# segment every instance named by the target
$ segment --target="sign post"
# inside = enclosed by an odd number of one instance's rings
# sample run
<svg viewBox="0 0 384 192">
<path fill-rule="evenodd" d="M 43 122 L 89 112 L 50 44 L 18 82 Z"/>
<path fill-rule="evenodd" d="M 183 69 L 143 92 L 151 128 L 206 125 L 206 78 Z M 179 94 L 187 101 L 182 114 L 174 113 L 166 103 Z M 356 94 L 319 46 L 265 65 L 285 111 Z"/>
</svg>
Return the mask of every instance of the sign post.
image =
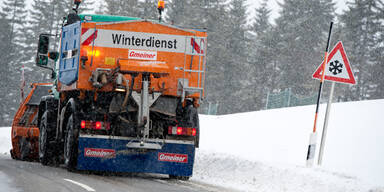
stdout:
<svg viewBox="0 0 384 192">
<path fill-rule="evenodd" d="M 343 46 L 341 41 L 336 44 L 336 45 L 330 53 L 329 56 L 328 62 L 326 63 L 323 62 L 317 69 L 313 75 L 313 78 L 318 79 L 323 76 L 325 80 L 332 81 L 332 85 L 328 102 L 326 112 L 323 128 L 323 132 L 322 135 L 319 155 L 318 160 L 318 165 L 321 165 L 323 157 L 324 151 L 328 125 L 329 117 L 335 85 L 335 82 L 351 84 L 356 84 L 355 78 L 354 78 L 351 67 Z M 322 72 L 326 69 L 324 73 Z"/>
<path fill-rule="evenodd" d="M 328 123 L 329 116 L 331 107 L 334 90 L 335 84 L 335 82 L 332 82 L 331 90 L 329 98 L 327 105 L 326 112 L 325 120 L 324 122 L 322 135 L 321 140 L 319 155 L 318 160 L 318 165 L 321 165 L 322 163 L 323 156 L 324 152 L 324 148 L 326 139 Z"/>
<path fill-rule="evenodd" d="M 318 114 L 320 102 L 321 94 L 324 80 L 325 76 L 325 74 L 324 72 L 321 76 L 319 91 L 317 100 L 317 104 L 316 109 L 314 123 L 313 131 L 310 137 L 310 141 L 309 143 L 307 155 L 307 166 L 309 167 L 313 165 L 315 156 L 316 149 L 317 135 L 316 130 Z M 328 54 L 331 37 L 332 32 L 333 22 L 331 22 L 329 32 L 328 41 L 327 39 L 327 44 L 325 52 L 325 56 L 324 63 L 328 63 Z M 323 65 L 323 71 L 325 71 L 325 65 Z"/>
</svg>

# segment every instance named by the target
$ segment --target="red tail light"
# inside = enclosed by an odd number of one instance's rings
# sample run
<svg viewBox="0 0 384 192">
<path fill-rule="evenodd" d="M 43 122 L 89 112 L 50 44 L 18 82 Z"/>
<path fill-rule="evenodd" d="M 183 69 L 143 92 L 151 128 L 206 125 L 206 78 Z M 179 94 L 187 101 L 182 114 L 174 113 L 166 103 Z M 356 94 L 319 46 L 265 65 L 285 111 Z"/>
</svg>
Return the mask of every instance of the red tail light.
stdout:
<svg viewBox="0 0 384 192">
<path fill-rule="evenodd" d="M 94 121 L 82 120 L 80 124 L 81 129 L 86 129 L 103 130 L 110 130 L 110 123 L 108 122 Z"/>
<path fill-rule="evenodd" d="M 192 136 L 196 136 L 196 128 L 193 128 L 192 131 Z"/>
<path fill-rule="evenodd" d="M 181 127 L 173 126 L 169 126 L 168 129 L 168 134 L 171 135 L 190 136 L 196 136 L 196 128 Z"/>
<path fill-rule="evenodd" d="M 183 132 L 183 128 L 181 127 L 177 127 L 177 135 L 182 135 Z"/>
<path fill-rule="evenodd" d="M 86 122 L 87 121 L 83 120 L 81 122 L 81 129 L 85 129 L 86 127 Z"/>
<path fill-rule="evenodd" d="M 100 130 L 102 127 L 100 120 L 99 122 L 98 120 L 95 124 L 95 129 Z"/>
</svg>

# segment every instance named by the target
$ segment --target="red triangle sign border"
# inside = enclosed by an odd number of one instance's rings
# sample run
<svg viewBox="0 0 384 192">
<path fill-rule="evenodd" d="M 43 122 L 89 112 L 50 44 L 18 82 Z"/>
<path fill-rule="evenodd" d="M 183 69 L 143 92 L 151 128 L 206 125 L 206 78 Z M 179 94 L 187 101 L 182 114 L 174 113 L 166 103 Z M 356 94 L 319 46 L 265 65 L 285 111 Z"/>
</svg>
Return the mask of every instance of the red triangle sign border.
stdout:
<svg viewBox="0 0 384 192">
<path fill-rule="evenodd" d="M 325 75 L 325 80 L 332 81 L 349 84 L 356 84 L 356 81 L 352 72 L 351 65 L 350 67 L 349 61 L 344 49 L 343 45 L 341 41 L 339 41 L 334 48 L 333 48 L 328 57 L 328 63 L 339 50 L 340 52 L 345 65 L 345 67 L 348 73 L 349 79 L 331 76 Z M 324 60 L 321 65 L 320 65 L 312 76 L 315 79 L 321 79 L 321 74 L 324 63 Z"/>
</svg>

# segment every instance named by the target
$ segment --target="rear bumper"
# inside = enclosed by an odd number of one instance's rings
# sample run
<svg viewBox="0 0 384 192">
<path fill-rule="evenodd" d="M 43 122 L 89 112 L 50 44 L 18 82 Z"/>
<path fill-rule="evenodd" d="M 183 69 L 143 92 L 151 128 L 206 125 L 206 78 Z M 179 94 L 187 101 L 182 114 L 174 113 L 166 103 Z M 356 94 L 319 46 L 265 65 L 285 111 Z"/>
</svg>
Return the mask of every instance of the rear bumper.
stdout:
<svg viewBox="0 0 384 192">
<path fill-rule="evenodd" d="M 126 144 L 139 141 L 135 138 L 102 136 L 80 135 L 79 137 L 77 169 L 82 170 L 108 171 L 115 172 L 151 173 L 166 174 L 180 176 L 192 176 L 195 151 L 194 143 L 189 141 L 167 140 L 147 140 L 151 143 L 160 143 L 162 147 L 160 150 L 147 150 L 128 148 Z"/>
</svg>

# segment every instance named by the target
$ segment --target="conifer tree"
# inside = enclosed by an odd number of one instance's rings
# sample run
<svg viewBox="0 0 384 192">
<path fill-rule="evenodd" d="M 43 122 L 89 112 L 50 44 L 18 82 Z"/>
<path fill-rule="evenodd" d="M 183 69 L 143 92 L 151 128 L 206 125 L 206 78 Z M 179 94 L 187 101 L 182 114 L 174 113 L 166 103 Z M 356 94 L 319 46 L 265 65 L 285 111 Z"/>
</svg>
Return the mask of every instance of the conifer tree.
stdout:
<svg viewBox="0 0 384 192">
<path fill-rule="evenodd" d="M 144 0 L 141 2 L 139 2 L 139 17 L 144 19 L 157 20 L 158 17 L 157 2 L 156 0 Z M 167 4 L 164 6 L 168 6 Z"/>
<path fill-rule="evenodd" d="M 138 17 L 140 16 L 139 1 L 137 0 L 105 0 L 106 4 L 106 13 L 112 15 L 129 16 L 134 17 Z"/>
<path fill-rule="evenodd" d="M 10 67 L 10 63 L 12 59 L 11 55 L 10 50 L 7 43 L 0 43 L 0 50 L 2 54 L 0 54 L 0 78 L 1 76 L 0 87 L 4 90 L 0 92 L 0 126 L 10 126 L 11 117 L 13 113 L 9 109 L 16 105 L 10 105 L 11 102 L 9 93 L 14 87 L 9 83 L 14 80 L 10 74 L 14 74 Z M 0 42 L 9 42 L 10 36 L 9 29 L 11 28 L 11 24 L 9 23 L 9 19 L 7 18 L 1 12 L 0 17 Z"/>
<path fill-rule="evenodd" d="M 231 54 L 228 48 L 227 38 L 229 38 L 231 25 L 230 23 L 228 11 L 226 8 L 228 7 L 226 0 L 207 0 L 202 7 L 204 15 L 200 16 L 206 19 L 199 24 L 201 28 L 205 28 L 208 32 L 207 66 L 206 67 L 206 78 L 205 85 L 206 91 L 205 93 L 206 99 L 204 104 L 208 105 L 210 103 L 219 103 L 219 113 L 223 114 L 224 112 L 229 110 L 230 106 L 225 105 L 226 91 L 226 82 L 227 76 L 225 72 L 227 62 L 231 59 Z"/>
<path fill-rule="evenodd" d="M 341 20 L 344 25 L 344 34 L 343 38 L 350 62 L 353 66 L 357 84 L 353 86 L 344 87 L 344 93 L 342 97 L 345 101 L 354 100 L 362 100 L 369 99 L 374 91 L 375 87 L 374 82 L 377 77 L 375 77 L 375 65 L 379 64 L 380 60 L 376 61 L 372 54 L 377 46 L 378 37 L 382 32 L 382 28 L 380 29 L 381 22 L 376 18 L 377 14 L 375 11 L 379 4 L 377 0 L 356 0 L 351 2 L 348 10 L 343 13 Z"/>
<path fill-rule="evenodd" d="M 32 4 L 32 8 L 30 11 L 28 23 L 25 34 L 29 37 L 26 38 L 26 43 L 24 43 L 28 45 L 28 50 L 25 52 L 26 58 L 25 60 L 31 62 L 27 65 L 34 65 L 34 58 L 36 53 L 37 43 L 40 34 L 44 33 L 53 34 L 50 50 L 58 49 L 58 46 L 60 35 L 62 24 L 63 26 L 64 18 L 73 10 L 70 10 L 74 7 L 73 0 L 33 0 Z M 94 1 L 88 0 L 82 2 L 79 9 L 79 13 L 86 12 L 91 12 Z"/>
<path fill-rule="evenodd" d="M 281 70 L 280 72 L 281 78 L 279 87 L 283 89 L 288 88 L 292 88 L 293 92 L 299 95 L 307 96 L 313 93 L 317 87 L 311 77 L 311 75 L 322 60 L 326 40 L 330 23 L 333 19 L 334 15 L 334 3 L 330 0 L 285 0 L 280 4 L 281 8 L 280 15 L 276 20 L 276 30 L 278 34 L 279 49 L 276 53 L 279 59 L 278 66 Z"/>
<path fill-rule="evenodd" d="M 191 15 L 193 7 L 192 6 L 193 1 L 184 1 L 174 0 L 170 0 L 166 7 L 167 11 L 167 16 L 166 18 L 169 24 L 170 23 L 179 26 L 183 26 L 185 27 L 190 26 L 190 21 L 194 16 L 195 15 Z M 201 0 L 196 0 L 199 1 Z"/>
<path fill-rule="evenodd" d="M 95 11 L 96 14 L 106 14 L 106 4 L 104 0 L 100 1 L 99 1 Z"/>
<path fill-rule="evenodd" d="M 2 53 L 0 64 L 1 64 L 2 72 L 6 72 L 2 76 L 4 85 L 0 86 L 5 90 L 2 96 L 2 103 L 5 108 L 1 109 L 1 114 L 6 117 L 3 121 L 3 123 L 10 124 L 11 119 L 16 109 L 17 104 L 20 102 L 19 91 L 18 87 L 20 78 L 19 73 L 21 66 L 21 56 L 25 48 L 25 44 L 23 44 L 23 40 L 25 39 L 24 32 L 25 19 L 26 15 L 25 6 L 25 0 L 5 0 L 2 7 L 0 12 L 2 25 L 1 30 L 2 35 L 1 39 L 2 45 L 1 47 Z"/>
<path fill-rule="evenodd" d="M 380 99 L 384 98 L 384 77 L 383 79 L 384 73 L 384 32 L 383 34 L 384 28 L 384 23 L 382 22 L 374 22 L 377 24 L 374 26 L 374 30 L 376 33 L 374 37 L 375 37 L 376 44 L 374 45 L 373 50 L 371 53 L 372 58 L 375 62 L 375 64 L 373 68 L 373 83 L 376 88 L 371 98 L 374 99 Z M 383 21 L 384 19 L 384 1 L 380 0 L 376 0 L 378 1 L 373 9 L 375 13 L 374 21 Z"/>
<path fill-rule="evenodd" d="M 36 56 L 38 38 L 41 33 L 51 33 L 54 29 L 52 26 L 53 21 L 52 16 L 52 10 L 50 6 L 49 1 L 45 0 L 33 0 L 32 4 L 32 8 L 29 13 L 28 24 L 26 28 L 25 33 L 27 37 L 25 43 L 29 49 L 25 53 L 25 61 L 29 62 L 25 65 L 32 68 L 37 69 L 39 68 L 34 68 L 35 54 Z"/>
<path fill-rule="evenodd" d="M 256 8 L 255 12 L 254 21 L 250 29 L 251 32 L 253 33 L 250 47 L 252 51 L 250 52 L 250 56 L 251 70 L 254 75 L 250 77 L 253 85 L 251 89 L 252 91 L 253 99 L 252 99 L 256 106 L 253 110 L 263 108 L 265 105 L 266 96 L 270 90 L 272 92 L 275 87 L 277 76 L 275 64 L 276 63 L 274 51 L 275 45 L 273 40 L 274 36 L 273 27 L 269 21 L 270 17 L 271 10 L 267 6 L 267 0 L 264 0 L 260 7 Z"/>
<path fill-rule="evenodd" d="M 257 36 L 261 36 L 268 32 L 272 26 L 269 21 L 271 12 L 267 5 L 268 0 L 263 0 L 260 6 L 261 7 L 256 8 L 255 11 L 254 21 L 252 26 L 251 29 L 256 35 Z"/>
<path fill-rule="evenodd" d="M 10 66 L 13 70 L 18 69 L 21 67 L 22 58 L 24 58 L 20 56 L 26 48 L 26 46 L 24 42 L 26 37 L 25 38 L 25 33 L 24 28 L 25 28 L 27 12 L 26 11 L 26 5 L 25 0 L 4 0 L 1 13 L 10 25 L 7 29 L 7 33 L 9 34 L 9 38 L 3 42 L 7 45 L 9 52 L 8 57 Z"/>
<path fill-rule="evenodd" d="M 247 31 L 247 27 L 246 8 L 244 0 L 232 0 L 229 4 L 229 19 L 230 27 L 228 32 L 227 41 L 228 45 L 227 47 L 230 54 L 230 57 L 225 64 L 224 62 L 225 67 L 224 74 L 226 77 L 224 81 L 226 85 L 224 93 L 225 97 L 224 105 L 225 105 L 224 113 L 229 113 L 233 110 L 238 111 L 245 111 L 248 106 L 250 101 L 252 97 L 252 93 L 250 91 L 252 85 L 250 78 L 253 74 L 249 73 L 250 66 L 248 62 L 248 57 L 249 53 L 248 46 L 248 39 L 246 35 Z"/>
</svg>

